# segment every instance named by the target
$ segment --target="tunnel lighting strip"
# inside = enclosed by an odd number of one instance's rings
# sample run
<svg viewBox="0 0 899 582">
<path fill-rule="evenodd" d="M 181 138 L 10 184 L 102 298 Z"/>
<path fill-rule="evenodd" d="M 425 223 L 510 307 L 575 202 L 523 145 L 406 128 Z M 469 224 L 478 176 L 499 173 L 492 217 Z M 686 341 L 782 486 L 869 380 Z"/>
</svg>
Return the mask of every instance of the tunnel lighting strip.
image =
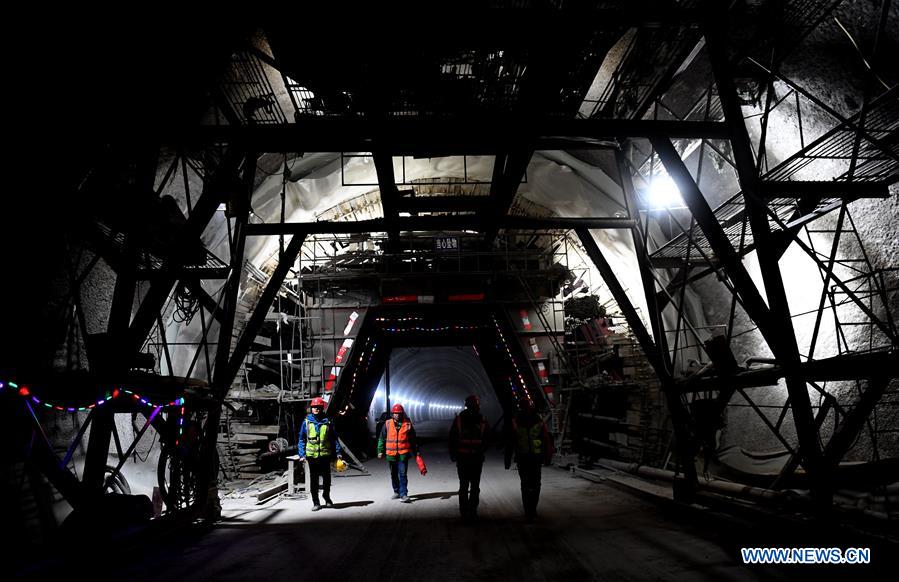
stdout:
<svg viewBox="0 0 899 582">
<path fill-rule="evenodd" d="M 438 326 L 428 327 L 420 326 L 399 328 L 397 327 L 388 327 L 384 328 L 385 332 L 395 333 L 416 332 L 427 332 L 429 333 L 451 331 L 473 331 L 481 328 L 482 326 L 447 325 L 445 326 Z"/>
<path fill-rule="evenodd" d="M 427 407 L 427 420 L 442 420 L 447 419 L 464 409 L 464 406 L 454 405 L 439 403 L 430 403 L 407 397 L 401 392 L 392 392 L 393 401 L 400 404 L 409 409 L 406 415 L 411 418 L 419 413 L 425 412 L 424 408 Z M 372 404 L 370 408 L 374 408 L 377 401 L 385 397 L 385 390 L 381 389 L 377 389 L 373 396 Z"/>
<path fill-rule="evenodd" d="M 527 395 L 527 391 L 526 384 L 520 369 L 512 353 L 508 343 L 494 315 L 492 317 L 498 335 L 509 358 L 514 368 L 524 394 Z M 520 396 L 517 389 L 514 380 L 510 378 L 510 384 L 517 400 Z"/>
<path fill-rule="evenodd" d="M 370 338 L 368 338 L 364 347 L 357 360 L 358 364 L 353 372 L 349 394 L 351 398 L 355 390 L 359 372 L 369 344 L 372 343 Z M 371 363 L 371 361 L 377 348 L 377 342 L 373 342 L 371 351 L 368 356 L 368 359 L 365 363 L 365 369 L 367 370 Z"/>
</svg>

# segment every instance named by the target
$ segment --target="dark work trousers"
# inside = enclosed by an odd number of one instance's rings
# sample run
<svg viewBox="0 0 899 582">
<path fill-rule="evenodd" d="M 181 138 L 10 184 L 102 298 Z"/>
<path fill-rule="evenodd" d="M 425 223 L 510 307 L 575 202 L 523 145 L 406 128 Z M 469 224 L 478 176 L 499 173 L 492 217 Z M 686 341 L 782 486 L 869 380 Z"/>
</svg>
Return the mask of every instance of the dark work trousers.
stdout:
<svg viewBox="0 0 899 582">
<path fill-rule="evenodd" d="M 484 459 L 481 455 L 469 456 L 459 455 L 457 462 L 457 470 L 460 484 L 459 493 L 459 500 L 460 512 L 463 517 L 476 516 L 479 502 L 479 486 Z"/>
<path fill-rule="evenodd" d="M 310 470 L 309 481 L 309 489 L 314 505 L 320 505 L 319 496 L 319 478 L 321 478 L 321 486 L 323 497 L 326 503 L 330 503 L 330 488 L 331 482 L 330 457 L 322 457 L 320 458 L 307 458 Z"/>
<path fill-rule="evenodd" d="M 536 517 L 536 510 L 539 499 L 541 487 L 541 468 L 543 463 L 543 459 L 542 455 L 519 455 L 517 459 L 517 463 L 521 486 L 521 491 L 524 510 L 526 518 L 532 518 Z"/>
<path fill-rule="evenodd" d="M 411 458 L 401 459 L 397 456 L 392 459 L 388 456 L 388 463 L 390 471 L 392 484 L 394 492 L 401 497 L 408 496 L 408 485 L 407 472 L 408 464 Z"/>
</svg>

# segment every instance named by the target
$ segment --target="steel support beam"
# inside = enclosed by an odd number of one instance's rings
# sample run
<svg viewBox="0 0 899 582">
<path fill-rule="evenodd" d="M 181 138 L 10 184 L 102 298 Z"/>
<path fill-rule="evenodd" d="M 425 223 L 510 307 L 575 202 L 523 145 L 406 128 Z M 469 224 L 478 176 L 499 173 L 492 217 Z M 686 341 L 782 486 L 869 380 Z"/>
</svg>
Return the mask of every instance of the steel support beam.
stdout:
<svg viewBox="0 0 899 582">
<path fill-rule="evenodd" d="M 220 404 L 211 406 L 208 412 L 200 450 L 199 487 L 197 503 L 195 510 L 210 514 L 210 505 L 209 490 L 214 483 L 218 470 L 216 464 L 216 446 L 222 402 L 234 377 L 228 375 L 233 328 L 238 301 L 238 295 L 243 271 L 244 253 L 251 198 L 256 172 L 256 156 L 251 152 L 246 154 L 242 179 L 244 191 L 233 193 L 232 201 L 235 217 L 232 235 L 230 266 L 230 274 L 225 284 L 218 342 L 213 372 L 212 393 L 213 402 Z"/>
<path fill-rule="evenodd" d="M 843 420 L 836 428 L 833 435 L 824 450 L 824 460 L 831 469 L 835 468 L 852 446 L 868 418 L 881 398 L 890 381 L 886 376 L 868 379 L 866 389 L 849 409 Z"/>
<path fill-rule="evenodd" d="M 809 382 L 843 381 L 879 377 L 899 377 L 899 351 L 885 351 L 859 354 L 846 354 L 823 359 L 801 362 L 799 372 Z M 725 383 L 734 388 L 745 388 L 771 386 L 778 384 L 778 380 L 787 376 L 787 369 L 778 365 L 764 368 L 752 369 L 723 377 L 719 376 L 707 376 L 689 379 L 680 383 L 680 389 L 684 392 L 700 392 L 712 390 Z"/>
<path fill-rule="evenodd" d="M 400 196 L 396 182 L 393 164 L 393 156 L 388 153 L 376 152 L 373 155 L 379 186 L 380 197 L 389 246 L 396 246 L 398 237 L 397 221 L 398 217 L 397 203 Z"/>
<path fill-rule="evenodd" d="M 721 122 L 653 120 L 580 119 L 576 120 L 516 118 L 501 118 L 457 120 L 423 119 L 395 119 L 387 121 L 340 118 L 318 119 L 302 119 L 289 125 L 269 126 L 207 126 L 196 129 L 193 133 L 167 137 L 167 142 L 195 146 L 226 143 L 261 152 L 309 152 L 378 151 L 396 155 L 429 155 L 433 157 L 468 154 L 494 155 L 499 152 L 510 151 L 528 142 L 537 150 L 576 149 L 606 149 L 614 146 L 613 136 L 724 139 L 728 136 L 726 126 Z"/>
<path fill-rule="evenodd" d="M 271 307 L 284 281 L 300 252 L 306 236 L 302 234 L 295 234 L 284 250 L 283 254 L 279 259 L 278 263 L 256 305 L 246 326 L 236 344 L 234 351 L 229 360 L 227 374 L 230 379 L 228 385 L 235 378 L 256 336 L 260 330 Z"/>
<path fill-rule="evenodd" d="M 640 214 L 637 208 L 637 198 L 632 179 L 623 152 L 618 150 L 615 155 L 621 184 L 629 214 L 635 223 L 631 230 L 631 234 L 638 263 L 653 336 L 658 347 L 660 360 L 670 374 L 673 374 L 671 355 L 668 348 L 664 322 L 662 318 L 660 306 L 657 297 L 650 259 L 644 244 L 643 229 L 640 220 Z"/>
<path fill-rule="evenodd" d="M 90 500 L 91 496 L 85 484 L 77 479 L 67 468 L 66 464 L 62 463 L 54 451 L 44 432 L 40 422 L 28 400 L 23 400 L 23 405 L 34 424 L 30 427 L 35 431 L 32 439 L 29 451 L 29 462 L 33 463 L 40 471 L 76 510 Z"/>
<path fill-rule="evenodd" d="M 889 198 L 889 184 L 878 182 L 807 181 L 759 181 L 758 186 L 758 191 L 761 196 L 766 199 L 782 197 L 791 197 L 802 198 L 809 201 L 818 201 L 828 198 Z"/>
<path fill-rule="evenodd" d="M 420 196 L 418 197 L 402 197 L 397 202 L 397 211 L 414 213 L 423 212 L 472 212 L 481 213 L 486 209 L 489 198 L 485 196 Z"/>
<path fill-rule="evenodd" d="M 616 302 L 624 315 L 626 320 L 658 377 L 665 395 L 675 432 L 676 443 L 690 493 L 695 492 L 697 484 L 695 461 L 696 451 L 690 428 L 689 414 L 671 375 L 657 346 L 653 341 L 614 272 L 588 230 L 580 227 L 576 231 L 579 240 L 610 290 Z"/>
<path fill-rule="evenodd" d="M 720 264 L 725 269 L 750 317 L 754 320 L 767 339 L 773 342 L 778 341 L 771 333 L 770 313 L 766 304 L 738 254 L 734 249 L 717 219 L 670 140 L 659 138 L 651 141 L 668 173 L 677 185 L 683 199 L 716 255 Z"/>
<path fill-rule="evenodd" d="M 771 317 L 766 322 L 769 327 L 766 339 L 775 355 L 787 371 L 786 382 L 799 443 L 799 450 L 810 478 L 812 493 L 823 505 L 830 506 L 832 499 L 827 472 L 823 462 L 818 433 L 805 381 L 799 372 L 800 357 L 779 265 L 776 247 L 771 236 L 766 207 L 760 196 L 759 187 L 760 180 L 750 139 L 744 121 L 728 56 L 728 47 L 724 35 L 726 31 L 726 12 L 720 7 L 710 9 L 711 18 L 706 29 L 706 38 L 709 45 L 709 54 L 736 164 L 739 181 L 744 197 L 767 296 Z M 776 344 L 770 341 L 776 337 Z M 733 250 L 728 241 L 727 247 Z"/>
<path fill-rule="evenodd" d="M 500 221 L 507 216 L 518 190 L 520 183 L 524 179 L 528 165 L 533 155 L 533 150 L 517 148 L 503 158 L 504 163 L 500 169 L 494 168 L 494 177 L 490 193 L 490 200 L 488 204 L 487 220 L 485 238 L 486 245 L 492 245 L 496 238 L 500 227 Z M 500 164 L 500 156 L 497 156 L 497 164 Z"/>
<path fill-rule="evenodd" d="M 247 236 L 266 236 L 282 234 L 350 234 L 376 232 L 387 232 L 388 225 L 383 218 L 350 222 L 324 221 L 305 223 L 276 223 L 250 224 L 247 228 Z M 614 217 L 588 218 L 547 218 L 515 217 L 506 216 L 497 220 L 500 228 L 523 230 L 567 230 L 579 228 L 596 229 L 630 229 L 635 224 L 634 220 Z M 397 219 L 398 230 L 402 232 L 421 231 L 452 231 L 471 230 L 484 231 L 487 227 L 483 218 L 476 216 L 423 216 L 419 217 L 401 217 Z"/>
<path fill-rule="evenodd" d="M 240 157 L 236 149 L 230 148 L 216 171 L 215 176 L 208 179 L 201 194 L 187 220 L 183 235 L 185 240 L 193 240 L 199 237 L 212 219 L 229 186 L 229 182 L 239 163 Z M 128 346 L 132 353 L 139 351 L 178 279 L 171 276 L 165 276 L 153 281 L 131 323 L 128 336 Z"/>
</svg>

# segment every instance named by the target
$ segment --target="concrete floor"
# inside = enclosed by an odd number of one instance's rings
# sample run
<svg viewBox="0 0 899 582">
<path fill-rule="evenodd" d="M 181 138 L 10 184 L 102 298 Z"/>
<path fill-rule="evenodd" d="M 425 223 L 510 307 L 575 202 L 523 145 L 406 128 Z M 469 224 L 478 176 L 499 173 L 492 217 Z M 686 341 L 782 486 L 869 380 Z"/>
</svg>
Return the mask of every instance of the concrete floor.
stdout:
<svg viewBox="0 0 899 582">
<path fill-rule="evenodd" d="M 746 544 L 775 546 L 738 519 L 706 519 L 706 513 L 660 504 L 604 483 L 593 483 L 556 468 L 544 468 L 538 523 L 529 526 L 523 522 L 517 472 L 504 470 L 498 454 L 488 459 L 482 482 L 481 521 L 469 526 L 459 520 L 455 469 L 436 443 L 428 456 L 429 475 L 410 475 L 411 505 L 394 501 L 385 462 L 369 461 L 371 476 L 335 478 L 332 493 L 337 508 L 311 513 L 311 501 L 280 499 L 257 507 L 251 498 L 223 500 L 224 518 L 207 532 L 185 534 L 131 554 L 113 570 L 119 580 L 266 580 L 270 582 L 301 580 L 431 580 L 784 580 L 797 575 L 825 573 L 817 566 L 746 567 L 740 563 L 739 546 Z M 874 572 L 864 566 L 842 566 L 842 576 L 860 574 L 869 580 Z"/>
</svg>

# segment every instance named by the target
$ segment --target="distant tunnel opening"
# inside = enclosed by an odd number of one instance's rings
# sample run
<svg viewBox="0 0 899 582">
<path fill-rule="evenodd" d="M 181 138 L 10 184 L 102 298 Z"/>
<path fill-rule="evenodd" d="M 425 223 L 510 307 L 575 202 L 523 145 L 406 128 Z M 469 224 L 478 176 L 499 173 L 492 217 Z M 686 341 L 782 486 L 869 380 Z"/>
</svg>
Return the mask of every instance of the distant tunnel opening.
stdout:
<svg viewBox="0 0 899 582">
<path fill-rule="evenodd" d="M 446 437 L 456 414 L 462 410 L 465 398 L 471 394 L 477 395 L 481 402 L 481 411 L 492 425 L 503 416 L 503 411 L 482 363 L 472 346 L 418 347 L 395 348 L 390 356 L 389 369 L 389 405 L 402 404 L 415 426 L 418 437 L 436 439 Z M 368 414 L 369 435 L 374 436 L 381 420 L 388 409 L 387 370 L 385 370 L 374 394 Z"/>
<path fill-rule="evenodd" d="M 452 419 L 461 410 L 466 395 L 477 394 L 481 400 L 483 413 L 492 425 L 498 424 L 505 415 L 514 414 L 520 398 L 527 397 L 541 410 L 549 408 L 546 396 L 503 309 L 493 304 L 419 305 L 374 308 L 366 312 L 346 367 L 342 370 L 330 400 L 329 414 L 336 417 L 341 435 L 353 448 L 373 454 L 375 435 L 387 412 L 387 378 L 390 377 L 390 404 L 402 403 L 414 423 L 419 436 L 425 438 L 447 437 Z"/>
</svg>

